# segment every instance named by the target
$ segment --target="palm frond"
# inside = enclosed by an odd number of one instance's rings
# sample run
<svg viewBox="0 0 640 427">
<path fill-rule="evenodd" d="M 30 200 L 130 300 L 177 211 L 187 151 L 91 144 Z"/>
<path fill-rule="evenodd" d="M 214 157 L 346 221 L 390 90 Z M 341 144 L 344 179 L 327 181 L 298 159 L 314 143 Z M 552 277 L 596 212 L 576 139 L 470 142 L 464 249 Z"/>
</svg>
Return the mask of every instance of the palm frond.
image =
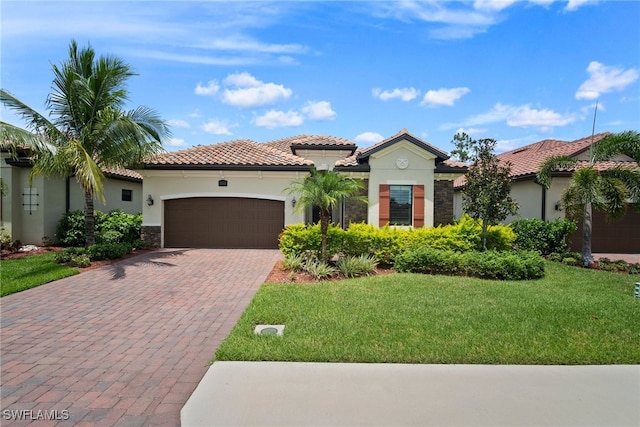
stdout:
<svg viewBox="0 0 640 427">
<path fill-rule="evenodd" d="M 552 173 L 560 169 L 567 169 L 573 167 L 577 164 L 577 160 L 572 157 L 564 155 L 557 156 L 552 156 L 546 159 L 540 166 L 539 172 L 537 174 L 537 181 L 546 188 L 549 189 L 551 183 Z"/>
<path fill-rule="evenodd" d="M 599 141 L 596 147 L 594 155 L 595 160 L 605 161 L 611 159 L 617 155 L 622 154 L 632 158 L 638 163 L 640 163 L 640 132 L 632 130 L 622 132 L 608 135 Z"/>
</svg>

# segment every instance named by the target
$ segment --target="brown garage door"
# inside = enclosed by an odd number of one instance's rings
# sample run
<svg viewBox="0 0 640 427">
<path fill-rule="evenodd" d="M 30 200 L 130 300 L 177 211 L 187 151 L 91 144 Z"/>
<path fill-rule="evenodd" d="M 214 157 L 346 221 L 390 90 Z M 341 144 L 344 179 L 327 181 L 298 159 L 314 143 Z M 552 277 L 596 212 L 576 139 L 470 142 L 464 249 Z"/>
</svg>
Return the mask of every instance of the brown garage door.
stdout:
<svg viewBox="0 0 640 427">
<path fill-rule="evenodd" d="M 594 209 L 592 215 L 592 253 L 640 253 L 640 212 L 630 206 L 627 210 L 626 214 L 620 219 L 612 222 L 606 220 L 605 214 Z M 571 235 L 571 249 L 581 253 L 582 237 L 582 221 L 580 221 L 576 232 Z"/>
<path fill-rule="evenodd" d="M 284 226 L 284 202 L 269 200 L 245 198 L 184 198 L 164 201 L 164 247 L 232 248 L 278 248 L 278 237 Z"/>
</svg>

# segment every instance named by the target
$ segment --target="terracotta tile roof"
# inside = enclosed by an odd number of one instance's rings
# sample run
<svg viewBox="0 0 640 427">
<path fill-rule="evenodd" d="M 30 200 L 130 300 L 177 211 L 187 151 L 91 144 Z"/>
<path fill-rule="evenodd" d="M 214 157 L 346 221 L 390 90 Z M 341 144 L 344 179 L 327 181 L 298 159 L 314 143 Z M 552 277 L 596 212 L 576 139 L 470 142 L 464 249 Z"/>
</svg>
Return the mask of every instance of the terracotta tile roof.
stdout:
<svg viewBox="0 0 640 427">
<path fill-rule="evenodd" d="M 137 172 L 129 169 L 121 168 L 102 168 L 103 171 L 107 177 L 118 179 L 132 180 L 137 181 L 142 181 L 143 177 Z"/>
<path fill-rule="evenodd" d="M 296 148 L 313 148 L 340 149 L 355 150 L 356 146 L 355 142 L 346 139 L 324 135 L 299 135 L 292 137 L 276 140 L 264 143 L 264 145 L 276 148 L 287 153 L 295 153 Z"/>
<path fill-rule="evenodd" d="M 227 142 L 202 146 L 197 146 L 183 150 L 165 153 L 154 157 L 145 162 L 145 168 L 171 168 L 194 167 L 206 168 L 227 167 L 311 167 L 314 162 L 295 155 L 267 145 L 248 140 L 235 140 Z"/>
<path fill-rule="evenodd" d="M 551 139 L 541 141 L 503 153 L 497 156 L 500 161 L 511 162 L 511 177 L 514 179 L 535 175 L 544 161 L 551 156 L 564 155 L 575 157 L 588 150 L 592 140 L 591 135 L 571 142 Z M 596 167 L 600 170 L 604 170 L 613 165 L 627 162 L 600 162 Z M 457 179 L 454 183 L 454 187 L 458 188 L 464 186 L 465 180 L 464 176 Z M 606 132 L 594 135 L 593 140 L 596 143 L 610 133 Z"/>
</svg>

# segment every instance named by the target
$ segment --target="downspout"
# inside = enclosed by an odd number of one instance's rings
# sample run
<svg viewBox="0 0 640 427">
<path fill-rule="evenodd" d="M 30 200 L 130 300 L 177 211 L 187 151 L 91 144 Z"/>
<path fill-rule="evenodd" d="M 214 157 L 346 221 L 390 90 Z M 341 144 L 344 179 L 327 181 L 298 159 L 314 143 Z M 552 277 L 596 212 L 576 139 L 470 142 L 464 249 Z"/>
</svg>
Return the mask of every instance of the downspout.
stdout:
<svg viewBox="0 0 640 427">
<path fill-rule="evenodd" d="M 65 211 L 67 214 L 70 210 L 70 177 L 67 176 L 65 182 Z"/>
<path fill-rule="evenodd" d="M 545 186 L 540 183 L 537 179 L 537 176 L 533 181 L 535 184 L 540 185 L 541 189 L 541 212 L 540 216 L 541 220 L 546 221 L 546 194 L 547 192 Z"/>
</svg>

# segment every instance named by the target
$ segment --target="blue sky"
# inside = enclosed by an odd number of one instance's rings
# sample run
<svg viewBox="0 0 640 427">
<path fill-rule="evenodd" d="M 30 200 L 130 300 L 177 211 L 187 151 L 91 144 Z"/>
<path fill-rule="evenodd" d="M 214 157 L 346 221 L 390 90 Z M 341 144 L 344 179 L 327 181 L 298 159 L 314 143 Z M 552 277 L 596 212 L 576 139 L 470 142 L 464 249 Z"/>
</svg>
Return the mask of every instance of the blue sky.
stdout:
<svg viewBox="0 0 640 427">
<path fill-rule="evenodd" d="M 451 138 L 460 129 L 477 138 L 495 138 L 500 152 L 548 138 L 571 140 L 590 135 L 596 100 L 599 105 L 595 132 L 640 129 L 640 1 L 519 1 L 315 2 L 303 1 L 251 2 L 180 1 L 40 2 L 3 0 L 0 4 L 2 41 L 0 86 L 44 114 L 45 99 L 51 88 L 51 65 L 66 60 L 69 41 L 75 38 L 81 46 L 90 43 L 97 53 L 121 56 L 139 75 L 129 81 L 130 107 L 145 105 L 157 110 L 171 125 L 173 137 L 164 144 L 168 151 L 236 139 L 251 139 L 259 143 L 300 134 L 330 135 L 350 139 L 364 148 L 403 129 L 446 151 L 452 151 Z M 2 121 L 21 124 L 9 111 L 1 109 Z"/>
</svg>

